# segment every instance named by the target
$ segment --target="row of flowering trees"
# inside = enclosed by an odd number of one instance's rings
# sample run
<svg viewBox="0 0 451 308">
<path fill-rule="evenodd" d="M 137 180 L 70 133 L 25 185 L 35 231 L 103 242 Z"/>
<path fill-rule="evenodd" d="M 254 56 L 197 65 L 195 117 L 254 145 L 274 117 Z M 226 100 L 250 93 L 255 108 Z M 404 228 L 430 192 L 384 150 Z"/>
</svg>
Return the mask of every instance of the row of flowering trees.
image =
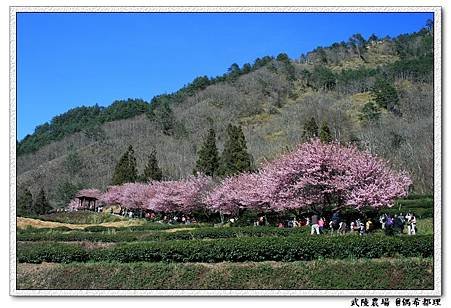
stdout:
<svg viewBox="0 0 451 308">
<path fill-rule="evenodd" d="M 255 173 L 244 173 L 226 178 L 217 184 L 211 177 L 200 175 L 177 181 L 152 181 L 146 184 L 140 183 L 129 183 L 118 186 L 111 186 L 100 196 L 100 201 L 106 204 L 117 204 L 129 209 L 137 209 L 168 213 L 175 212 L 191 213 L 200 210 L 236 216 L 241 210 L 248 209 L 258 210 L 263 212 L 272 211 L 279 212 L 294 209 L 310 209 L 319 211 L 326 206 L 361 208 L 367 206 L 378 208 L 392 205 L 394 200 L 407 194 L 411 181 L 406 173 L 394 171 L 386 162 L 353 146 L 344 146 L 337 143 L 323 143 L 316 139 L 300 145 L 293 151 L 284 155 L 273 161 L 265 164 Z M 77 207 L 77 203 L 73 203 L 72 207 Z"/>
</svg>

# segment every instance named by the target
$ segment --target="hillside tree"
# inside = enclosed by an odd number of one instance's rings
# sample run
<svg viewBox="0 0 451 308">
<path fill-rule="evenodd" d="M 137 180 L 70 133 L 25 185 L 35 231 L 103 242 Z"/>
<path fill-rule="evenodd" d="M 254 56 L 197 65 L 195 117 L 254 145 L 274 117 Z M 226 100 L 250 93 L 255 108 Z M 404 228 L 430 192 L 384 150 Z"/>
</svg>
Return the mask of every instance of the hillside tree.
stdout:
<svg viewBox="0 0 451 308">
<path fill-rule="evenodd" d="M 70 200 L 74 198 L 75 194 L 86 186 L 85 184 L 78 182 L 74 183 L 70 181 L 62 181 L 57 185 L 56 190 L 54 193 L 52 201 L 53 200 L 54 200 L 57 207 L 65 207 L 70 201 Z"/>
<path fill-rule="evenodd" d="M 33 205 L 33 212 L 38 215 L 43 215 L 48 213 L 52 208 L 48 201 L 45 193 L 43 189 L 40 190 Z"/>
<path fill-rule="evenodd" d="M 366 46 L 366 42 L 364 38 L 360 33 L 356 33 L 349 38 L 349 44 L 355 53 L 356 52 L 360 59 L 361 58 L 365 63 L 366 61 L 366 60 L 363 56 Z"/>
<path fill-rule="evenodd" d="M 161 169 L 158 164 L 158 161 L 156 157 L 156 152 L 157 151 L 153 150 L 149 154 L 147 163 L 145 167 L 141 176 L 141 181 L 144 182 L 148 182 L 152 180 L 157 181 L 161 181 L 163 177 L 163 174 Z"/>
<path fill-rule="evenodd" d="M 327 122 L 323 122 L 319 133 L 319 137 L 322 143 L 329 143 L 333 141 L 333 138 Z"/>
<path fill-rule="evenodd" d="M 219 163 L 219 157 L 218 150 L 216 144 L 216 134 L 214 129 L 210 128 L 200 149 L 198 153 L 198 158 L 196 162 L 195 172 L 199 172 L 204 174 L 208 176 L 213 176 L 218 175 Z"/>
<path fill-rule="evenodd" d="M 399 106 L 398 107 L 399 99 L 398 92 L 394 86 L 389 82 L 386 79 L 378 78 L 375 82 L 374 86 L 371 90 L 371 94 L 374 100 L 380 107 L 388 110 L 396 115 L 400 115 Z"/>
<path fill-rule="evenodd" d="M 250 171 L 252 170 L 252 159 L 251 155 L 247 151 L 247 147 L 245 137 L 243 132 L 241 126 L 236 126 L 229 124 L 226 131 L 227 136 L 221 158 L 220 174 L 223 176 L 228 176 L 243 172 Z"/>
<path fill-rule="evenodd" d="M 318 136 L 318 129 L 319 129 L 316 121 L 314 117 L 311 117 L 311 119 L 304 123 L 303 130 L 303 136 L 302 134 L 303 139 L 307 141 L 313 138 L 319 137 Z"/>
<path fill-rule="evenodd" d="M 83 167 L 83 162 L 81 157 L 77 151 L 75 150 L 73 146 L 69 146 L 69 152 L 66 157 L 63 163 L 66 170 L 68 174 L 72 177 L 78 174 Z"/>
<path fill-rule="evenodd" d="M 112 180 L 112 185 L 120 185 L 124 183 L 129 183 L 136 182 L 137 178 L 137 174 L 136 159 L 134 155 L 134 151 L 132 146 L 130 145 L 128 149 L 122 156 L 116 166 L 114 172 Z"/>
<path fill-rule="evenodd" d="M 17 202 L 16 204 L 17 216 L 27 216 L 33 214 L 33 198 L 32 194 L 28 188 L 19 188 L 17 194 Z"/>
</svg>

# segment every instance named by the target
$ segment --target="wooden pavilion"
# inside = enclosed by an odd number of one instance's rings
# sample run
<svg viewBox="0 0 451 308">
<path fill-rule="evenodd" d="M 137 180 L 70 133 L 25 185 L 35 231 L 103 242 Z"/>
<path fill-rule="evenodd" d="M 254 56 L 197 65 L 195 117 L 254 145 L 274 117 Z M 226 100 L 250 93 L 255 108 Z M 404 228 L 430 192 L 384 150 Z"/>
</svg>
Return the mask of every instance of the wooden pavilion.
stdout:
<svg viewBox="0 0 451 308">
<path fill-rule="evenodd" d="M 83 208 L 95 211 L 97 210 L 98 201 L 100 197 L 101 193 L 99 190 L 93 189 L 85 189 L 87 190 L 82 190 L 78 192 L 75 196 L 75 198 L 79 200 L 80 204 L 80 208 Z"/>
</svg>

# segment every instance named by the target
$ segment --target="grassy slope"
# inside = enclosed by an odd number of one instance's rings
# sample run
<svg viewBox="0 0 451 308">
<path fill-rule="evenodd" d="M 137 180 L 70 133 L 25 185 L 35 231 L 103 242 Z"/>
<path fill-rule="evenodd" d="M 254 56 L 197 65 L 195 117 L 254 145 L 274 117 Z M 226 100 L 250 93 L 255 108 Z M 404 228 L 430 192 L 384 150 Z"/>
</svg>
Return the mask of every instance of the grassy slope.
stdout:
<svg viewBox="0 0 451 308">
<path fill-rule="evenodd" d="M 216 264 L 190 263 L 181 264 L 165 263 L 87 263 L 53 264 L 49 263 L 39 264 L 19 264 L 17 270 L 17 289 L 24 289 L 433 289 L 433 263 L 432 259 L 409 258 L 405 259 L 340 260 L 325 260 L 305 262 L 290 262 L 286 263 L 276 262 L 220 263 Z"/>
</svg>

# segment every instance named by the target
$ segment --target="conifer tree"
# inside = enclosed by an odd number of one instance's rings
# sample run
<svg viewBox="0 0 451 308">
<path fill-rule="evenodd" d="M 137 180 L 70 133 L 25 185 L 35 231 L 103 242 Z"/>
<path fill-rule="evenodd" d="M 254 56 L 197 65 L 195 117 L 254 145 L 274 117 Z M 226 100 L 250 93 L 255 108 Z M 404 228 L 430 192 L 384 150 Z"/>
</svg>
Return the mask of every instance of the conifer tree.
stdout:
<svg viewBox="0 0 451 308">
<path fill-rule="evenodd" d="M 154 149 L 150 154 L 146 165 L 143 171 L 143 173 L 141 177 L 141 181 L 143 182 L 147 182 L 153 180 L 157 181 L 161 181 L 162 179 L 162 171 L 158 165 L 158 162 L 156 156 L 156 152 Z"/>
<path fill-rule="evenodd" d="M 24 188 L 26 189 L 18 189 L 17 200 L 17 205 L 16 203 L 17 209 L 17 216 L 25 216 L 33 214 L 33 199 L 32 194 L 28 188 Z"/>
<path fill-rule="evenodd" d="M 401 115 L 398 107 L 399 97 L 396 88 L 385 79 L 378 78 L 375 83 L 371 90 L 371 94 L 374 100 L 380 107 L 384 108 L 397 115 Z"/>
<path fill-rule="evenodd" d="M 319 137 L 322 143 L 329 143 L 333 140 L 331 132 L 327 123 L 328 122 L 323 122 L 320 130 Z"/>
<path fill-rule="evenodd" d="M 318 126 L 314 117 L 312 117 L 309 121 L 305 122 L 303 129 L 303 139 L 307 141 L 313 138 L 319 137 L 318 136 Z"/>
<path fill-rule="evenodd" d="M 216 136 L 214 128 L 210 128 L 206 137 L 198 153 L 198 159 L 196 163 L 195 172 L 200 172 L 208 176 L 214 176 L 218 174 L 219 162 L 219 157 L 218 150 L 216 144 Z"/>
<path fill-rule="evenodd" d="M 130 145 L 127 151 L 123 155 L 120 159 L 117 165 L 116 165 L 112 180 L 112 185 L 120 185 L 126 183 L 136 182 L 137 178 L 137 174 L 136 159 L 134 155 L 134 151 L 132 146 Z"/>
<path fill-rule="evenodd" d="M 224 149 L 222 154 L 221 161 L 220 174 L 224 176 L 234 175 L 238 173 L 252 170 L 252 159 L 251 155 L 247 151 L 247 147 L 246 142 L 243 131 L 240 126 L 236 126 L 229 124 L 227 131 L 227 138 L 224 144 Z"/>
<path fill-rule="evenodd" d="M 39 192 L 35 201 L 33 205 L 33 211 L 35 214 L 42 215 L 48 213 L 52 208 L 49 203 L 45 194 L 44 190 L 41 188 L 40 192 Z"/>
</svg>

